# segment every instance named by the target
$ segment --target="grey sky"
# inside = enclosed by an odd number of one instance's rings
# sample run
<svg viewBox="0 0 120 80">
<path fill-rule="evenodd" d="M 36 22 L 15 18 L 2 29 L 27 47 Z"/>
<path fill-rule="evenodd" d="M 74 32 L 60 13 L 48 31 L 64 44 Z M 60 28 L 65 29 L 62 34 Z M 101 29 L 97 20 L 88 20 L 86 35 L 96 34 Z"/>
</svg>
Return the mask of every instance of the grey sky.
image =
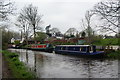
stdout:
<svg viewBox="0 0 120 80">
<path fill-rule="evenodd" d="M 39 14 L 43 14 L 42 21 L 43 19 L 44 23 L 42 26 L 44 29 L 47 25 L 51 24 L 52 29 L 54 27 L 56 27 L 63 33 L 67 30 L 72 27 L 76 28 L 79 32 L 80 31 L 84 28 L 81 28 L 80 23 L 81 19 L 84 18 L 85 12 L 90 9 L 92 9 L 93 6 L 100 1 L 102 0 L 83 0 L 85 1 L 81 0 L 12 0 L 10 1 L 14 1 L 19 12 L 21 8 L 22 9 L 24 6 L 32 3 L 34 6 L 38 7 Z"/>
</svg>

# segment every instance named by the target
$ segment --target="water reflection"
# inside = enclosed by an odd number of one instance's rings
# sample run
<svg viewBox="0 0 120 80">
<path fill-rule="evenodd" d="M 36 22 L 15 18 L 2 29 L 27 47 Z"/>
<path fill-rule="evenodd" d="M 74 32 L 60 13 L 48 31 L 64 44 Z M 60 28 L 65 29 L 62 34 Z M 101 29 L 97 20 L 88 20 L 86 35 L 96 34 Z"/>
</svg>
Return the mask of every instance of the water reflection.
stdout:
<svg viewBox="0 0 120 80">
<path fill-rule="evenodd" d="M 76 57 L 69 56 L 65 55 L 62 55 L 50 53 L 41 52 L 28 50 L 18 49 L 9 49 L 13 52 L 15 52 L 19 53 L 19 57 L 20 61 L 24 62 L 29 69 L 34 72 L 38 76 L 36 77 L 43 78 L 118 78 L 118 60 L 97 60 L 87 59 Z"/>
</svg>

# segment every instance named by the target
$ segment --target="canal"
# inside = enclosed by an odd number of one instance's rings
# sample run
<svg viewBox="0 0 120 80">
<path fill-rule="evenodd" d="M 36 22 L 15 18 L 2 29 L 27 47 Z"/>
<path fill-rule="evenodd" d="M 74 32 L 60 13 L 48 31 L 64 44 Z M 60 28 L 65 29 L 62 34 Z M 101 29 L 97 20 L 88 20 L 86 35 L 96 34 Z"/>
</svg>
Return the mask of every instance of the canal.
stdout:
<svg viewBox="0 0 120 80">
<path fill-rule="evenodd" d="M 38 51 L 34 51 L 22 49 L 8 49 L 12 52 L 15 52 L 19 54 L 19 58 L 28 68 L 31 71 L 39 78 L 118 78 L 118 60 L 114 60 L 98 59 L 91 59 L 72 56 L 66 55 L 57 54 L 53 53 L 42 52 Z"/>
</svg>

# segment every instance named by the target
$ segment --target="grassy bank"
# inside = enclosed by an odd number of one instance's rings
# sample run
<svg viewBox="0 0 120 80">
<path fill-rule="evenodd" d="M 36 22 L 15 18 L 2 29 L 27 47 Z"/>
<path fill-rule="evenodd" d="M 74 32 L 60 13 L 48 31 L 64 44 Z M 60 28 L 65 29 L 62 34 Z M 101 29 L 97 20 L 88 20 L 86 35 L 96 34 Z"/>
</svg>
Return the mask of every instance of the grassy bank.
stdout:
<svg viewBox="0 0 120 80">
<path fill-rule="evenodd" d="M 111 45 L 120 45 L 120 38 L 113 38 L 109 39 L 99 39 L 94 41 L 93 44 L 96 45 L 100 45 L 104 46 Z"/>
<path fill-rule="evenodd" d="M 19 61 L 18 56 L 18 54 L 17 53 L 13 53 L 8 51 L 2 51 L 3 54 L 8 63 L 9 67 L 11 70 L 14 78 L 35 78 L 35 74 L 34 76 L 31 72 L 29 72 L 23 63 Z"/>
<path fill-rule="evenodd" d="M 119 59 L 120 61 L 120 50 L 116 51 L 109 52 L 107 55 L 107 58 L 112 59 Z"/>
</svg>

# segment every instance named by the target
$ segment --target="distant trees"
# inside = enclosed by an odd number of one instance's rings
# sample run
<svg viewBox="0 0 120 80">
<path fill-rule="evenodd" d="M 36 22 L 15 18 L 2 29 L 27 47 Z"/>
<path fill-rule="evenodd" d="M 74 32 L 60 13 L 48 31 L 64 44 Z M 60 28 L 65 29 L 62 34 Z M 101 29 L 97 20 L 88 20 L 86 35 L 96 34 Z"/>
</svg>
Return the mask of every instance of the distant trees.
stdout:
<svg viewBox="0 0 120 80">
<path fill-rule="evenodd" d="M 99 26 L 101 29 L 102 30 L 110 31 L 111 32 L 116 33 L 120 32 L 118 30 L 119 27 L 120 29 L 120 0 L 105 0 L 101 2 L 100 2 L 94 6 L 94 10 L 93 10 L 96 15 L 98 15 L 101 20 L 102 21 L 104 21 L 100 23 L 103 23 Z"/>
<path fill-rule="evenodd" d="M 36 38 L 34 38 L 38 41 L 45 42 L 43 41 L 47 38 L 47 34 L 43 32 L 36 32 Z"/>
<path fill-rule="evenodd" d="M 120 38 L 120 32 L 118 33 L 116 33 L 115 36 L 116 38 Z"/>
<path fill-rule="evenodd" d="M 83 23 L 82 27 L 85 29 L 83 31 L 85 32 L 87 37 L 88 37 L 88 41 L 90 45 L 96 38 L 96 37 L 100 37 L 94 34 L 98 31 L 103 32 L 102 36 L 103 34 L 104 36 L 107 32 L 108 35 L 108 32 L 111 32 L 112 34 L 115 33 L 117 38 L 119 36 L 120 24 L 120 0 L 105 0 L 101 2 L 100 2 L 93 7 L 95 8 L 86 12 L 85 17 L 82 21 L 82 25 Z M 96 22 L 97 21 L 97 25 L 96 23 L 94 24 L 92 24 L 92 22 Z M 91 20 L 95 19 L 94 20 L 94 21 Z M 96 20 L 100 20 L 98 21 Z M 81 36 L 83 36 L 82 34 Z"/>
<path fill-rule="evenodd" d="M 53 36 L 50 34 L 50 29 L 51 25 L 47 25 L 49 26 L 46 26 L 45 31 L 46 29 L 46 33 L 49 37 Z"/>
<path fill-rule="evenodd" d="M 2 38 L 2 49 L 6 49 L 8 47 L 8 43 L 10 43 L 12 38 L 15 37 L 13 38 L 19 39 L 20 38 L 20 34 L 16 32 L 12 31 L 9 31 L 9 30 L 4 27 L 6 26 L 2 26 L 1 28 L 0 26 L 0 31 L 2 31 L 2 35 L 1 33 L 2 37 L 1 40 Z"/>
<path fill-rule="evenodd" d="M 85 38 L 86 34 L 84 31 L 81 33 L 81 37 L 84 38 Z"/>
<path fill-rule="evenodd" d="M 14 6 L 13 3 L 8 0 L 0 0 L 0 20 L 7 20 L 8 19 L 8 15 L 13 13 L 14 8 L 12 7 Z"/>
<path fill-rule="evenodd" d="M 20 17 L 22 21 L 23 20 L 25 22 L 27 23 L 25 23 L 21 22 L 24 24 L 28 23 L 26 24 L 30 26 L 29 27 L 33 30 L 34 34 L 34 39 L 36 35 L 36 30 L 42 29 L 40 27 L 40 23 L 43 21 L 41 19 L 42 17 L 43 16 L 38 14 L 38 10 L 37 7 L 35 7 L 31 4 L 27 6 L 22 9 L 20 14 L 19 17 L 19 19 Z M 24 27 L 24 26 L 23 25 L 23 27 Z"/>
<path fill-rule="evenodd" d="M 60 36 L 61 34 L 60 30 L 57 28 L 52 28 L 50 31 L 50 33 L 54 36 Z"/>
<path fill-rule="evenodd" d="M 62 34 L 58 28 L 54 28 L 50 29 L 51 27 L 51 25 L 47 25 L 49 26 L 46 26 L 45 30 L 46 28 L 46 34 L 50 37 L 52 37 L 61 36 Z"/>
<path fill-rule="evenodd" d="M 78 31 L 74 28 L 70 28 L 65 32 L 65 36 L 66 35 L 70 37 L 75 37 L 75 35 Z"/>
<path fill-rule="evenodd" d="M 1 21 L 0 26 L 0 43 L 2 43 L 2 49 L 6 49 L 8 45 L 8 44 L 13 36 L 17 34 L 8 30 L 6 30 L 6 26 L 7 27 L 9 26 L 6 24 L 1 23 L 4 22 L 7 20 L 9 20 L 8 17 L 10 14 L 13 14 L 14 7 L 13 9 L 14 5 L 13 2 L 12 2 L 9 0 L 0 0 L 0 23 Z M 19 36 L 19 35 L 18 34 L 18 36 Z M 0 46 L 0 48 L 1 48 L 1 47 Z"/>
</svg>

